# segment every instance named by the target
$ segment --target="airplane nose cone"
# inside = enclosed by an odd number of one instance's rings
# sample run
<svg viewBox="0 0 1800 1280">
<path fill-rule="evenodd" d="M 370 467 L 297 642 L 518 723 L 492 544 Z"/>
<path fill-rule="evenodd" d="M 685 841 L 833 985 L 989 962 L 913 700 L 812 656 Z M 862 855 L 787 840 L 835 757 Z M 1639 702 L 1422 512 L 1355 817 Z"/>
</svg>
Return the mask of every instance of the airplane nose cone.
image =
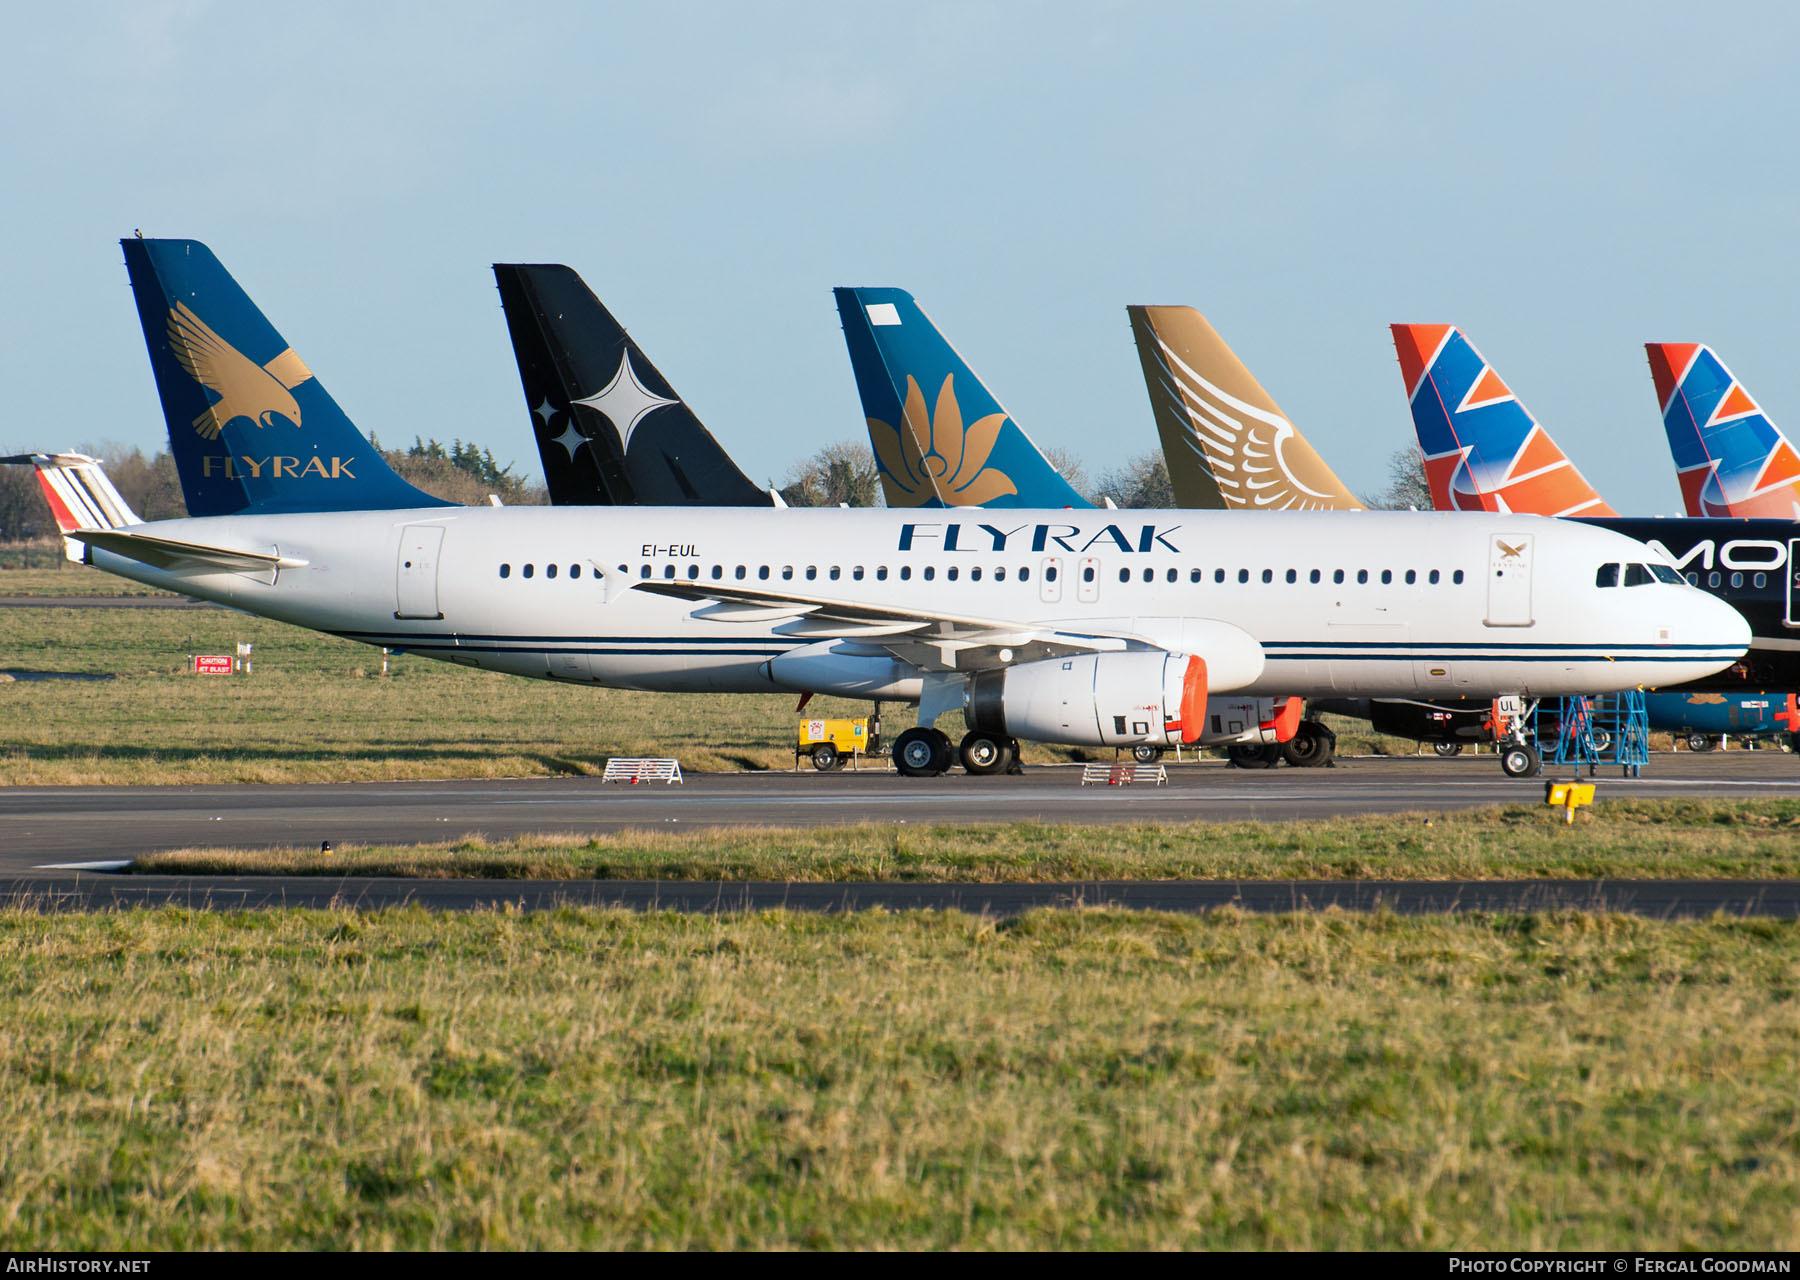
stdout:
<svg viewBox="0 0 1800 1280">
<path fill-rule="evenodd" d="M 1726 601 L 1709 596 L 1707 601 L 1710 609 L 1704 620 L 1706 638 L 1725 647 L 1747 650 L 1753 637 L 1752 627 L 1741 613 Z"/>
</svg>

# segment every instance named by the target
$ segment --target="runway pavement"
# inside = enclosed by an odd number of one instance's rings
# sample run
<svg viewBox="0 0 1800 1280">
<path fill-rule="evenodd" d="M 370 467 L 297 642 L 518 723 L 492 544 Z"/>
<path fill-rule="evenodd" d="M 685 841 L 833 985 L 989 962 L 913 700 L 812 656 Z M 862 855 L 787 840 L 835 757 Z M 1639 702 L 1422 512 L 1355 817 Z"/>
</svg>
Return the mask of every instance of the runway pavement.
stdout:
<svg viewBox="0 0 1800 1280">
<path fill-rule="evenodd" d="M 670 825 L 827 825 L 866 821 L 937 823 L 1274 820 L 1459 808 L 1542 798 L 1542 780 L 1506 780 L 1491 755 L 1444 761 L 1431 758 L 1352 759 L 1331 770 L 1237 771 L 1216 763 L 1171 766 L 1169 787 L 1081 787 L 1077 768 L 1034 768 L 1021 777 L 905 779 L 888 772 L 692 775 L 683 786 L 601 784 L 596 778 L 270 786 L 0 789 L 0 893 L 68 905 L 171 901 L 237 906 L 268 902 L 387 904 L 411 901 L 437 907 L 573 901 L 711 908 L 781 903 L 802 908 L 937 905 L 1005 913 L 1040 904 L 1081 900 L 1191 910 L 1233 902 L 1256 910 L 1334 904 L 1363 910 L 1380 902 L 1398 910 L 1585 904 L 1676 915 L 1753 908 L 1791 915 L 1800 910 L 1800 885 L 1784 882 L 1719 884 L 1377 884 L 1362 882 L 1070 886 L 629 884 L 125 877 L 67 867 L 192 845 L 266 846 L 419 841 L 546 832 L 588 833 Z M 1657 756 L 1641 779 L 1600 776 L 1601 796 L 1800 796 L 1800 758 L 1771 751 Z"/>
</svg>

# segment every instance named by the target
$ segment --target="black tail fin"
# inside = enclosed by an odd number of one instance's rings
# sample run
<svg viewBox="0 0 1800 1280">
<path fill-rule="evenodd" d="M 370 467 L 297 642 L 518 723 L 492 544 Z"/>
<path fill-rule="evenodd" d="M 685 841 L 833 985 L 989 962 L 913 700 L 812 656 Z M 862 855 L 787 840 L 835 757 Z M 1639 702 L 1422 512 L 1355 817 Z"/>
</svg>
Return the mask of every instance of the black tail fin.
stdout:
<svg viewBox="0 0 1800 1280">
<path fill-rule="evenodd" d="M 494 269 L 553 505 L 634 505 L 771 506 L 774 500 L 744 475 L 574 270 L 562 265 L 494 264 Z"/>
</svg>

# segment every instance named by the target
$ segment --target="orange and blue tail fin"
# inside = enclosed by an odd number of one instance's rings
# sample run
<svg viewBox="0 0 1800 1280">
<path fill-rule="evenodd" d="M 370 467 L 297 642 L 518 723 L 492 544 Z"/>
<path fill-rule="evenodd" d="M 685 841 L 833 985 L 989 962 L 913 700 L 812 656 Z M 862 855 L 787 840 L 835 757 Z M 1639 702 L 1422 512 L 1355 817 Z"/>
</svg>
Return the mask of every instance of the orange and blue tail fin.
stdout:
<svg viewBox="0 0 1800 1280">
<path fill-rule="evenodd" d="M 1647 343 L 1646 348 L 1666 432 L 1688 515 L 1705 516 L 1800 518 L 1800 454 L 1710 348 L 1697 343 Z"/>
<path fill-rule="evenodd" d="M 1560 516 L 1610 516 L 1615 514 L 1457 327 L 1445 324 L 1396 324 L 1391 327 L 1435 508 Z"/>
<path fill-rule="evenodd" d="M 130 238 L 121 241 L 166 420 L 172 452 L 190 516 L 216 516 L 240 512 L 297 512 L 418 508 L 450 505 L 409 485 L 396 475 L 212 253 L 198 241 Z"/>
</svg>

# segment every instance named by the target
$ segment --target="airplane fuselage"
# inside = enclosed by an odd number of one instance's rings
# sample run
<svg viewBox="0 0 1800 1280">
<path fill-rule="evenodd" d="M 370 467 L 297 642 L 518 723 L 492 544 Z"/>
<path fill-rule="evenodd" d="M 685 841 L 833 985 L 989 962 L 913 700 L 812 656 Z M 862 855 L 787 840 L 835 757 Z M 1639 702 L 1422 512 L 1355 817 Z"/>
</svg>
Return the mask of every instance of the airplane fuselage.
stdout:
<svg viewBox="0 0 1800 1280">
<path fill-rule="evenodd" d="M 1574 694 L 1696 680 L 1735 661 L 1749 638 L 1742 619 L 1716 599 L 1681 582 L 1599 588 L 1600 565 L 1654 560 L 1642 546 L 1605 530 L 1567 521 L 1454 513 L 1268 513 L 1180 511 L 716 510 L 693 508 L 459 508 L 220 517 L 141 524 L 134 532 L 179 542 L 279 555 L 291 563 L 270 573 L 157 568 L 96 547 L 92 562 L 117 574 L 324 632 L 484 669 L 646 690 L 755 692 L 794 687 L 772 678 L 769 663 L 830 632 L 803 616 L 709 617 L 696 603 L 643 590 L 654 584 L 742 586 L 791 596 L 1001 621 L 1014 626 L 1126 638 L 1133 645 L 1204 654 L 1204 619 L 1246 631 L 1261 648 L 1260 672 L 1231 688 L 1250 695 L 1476 696 Z"/>
</svg>

